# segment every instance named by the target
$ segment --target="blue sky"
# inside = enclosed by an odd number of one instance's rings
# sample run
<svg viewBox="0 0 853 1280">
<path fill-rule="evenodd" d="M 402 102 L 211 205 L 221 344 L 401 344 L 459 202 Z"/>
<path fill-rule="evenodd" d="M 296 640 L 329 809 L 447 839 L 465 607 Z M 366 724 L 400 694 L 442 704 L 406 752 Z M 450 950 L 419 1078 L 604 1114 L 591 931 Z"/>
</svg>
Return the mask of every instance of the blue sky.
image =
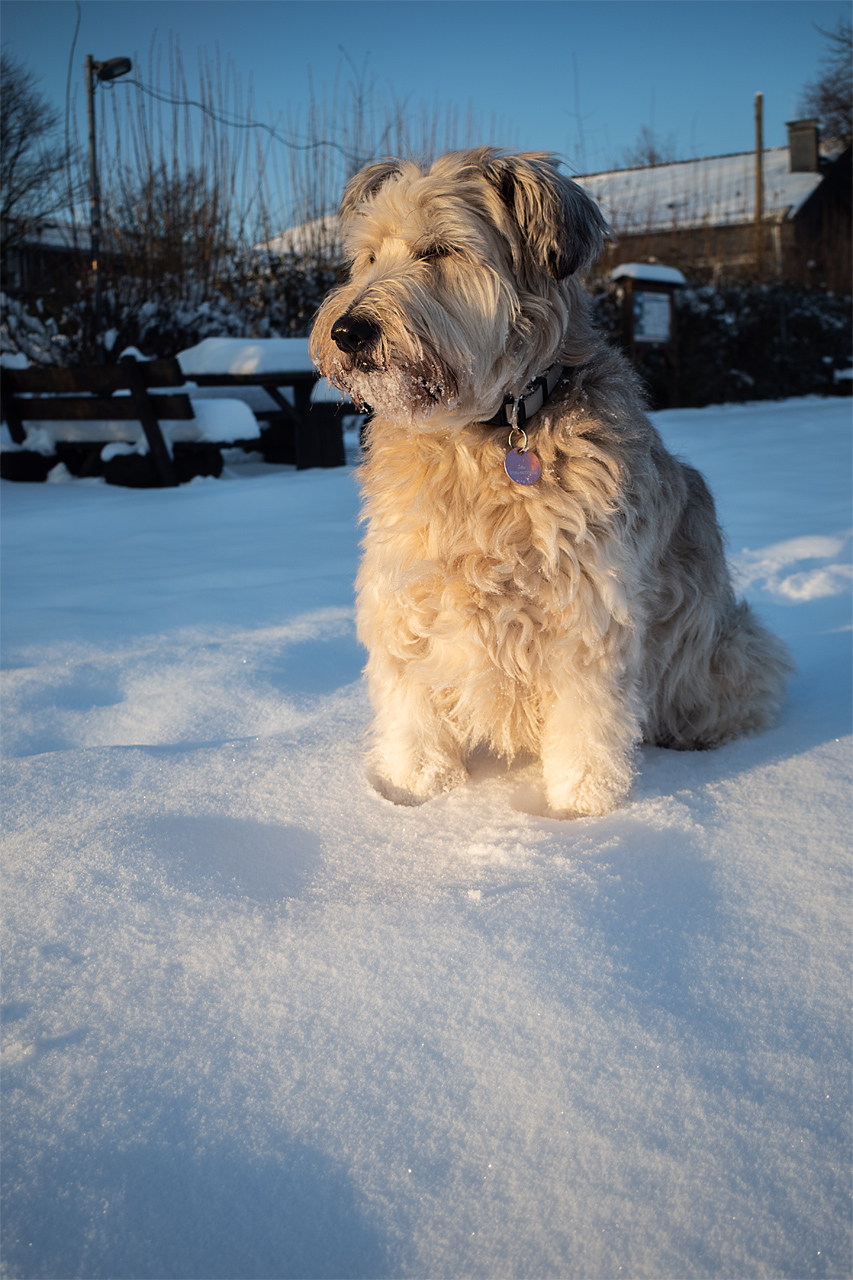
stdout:
<svg viewBox="0 0 853 1280">
<path fill-rule="evenodd" d="M 166 56 L 170 35 L 179 40 L 192 94 L 198 48 L 231 61 L 242 81 L 244 100 L 251 82 L 257 116 L 267 123 L 304 114 L 312 80 L 316 97 L 330 91 L 337 71 L 350 76 L 347 60 L 373 77 L 377 94 L 441 116 L 455 108 L 462 123 L 459 141 L 486 141 L 521 149 L 549 149 L 564 155 L 574 173 L 619 166 L 644 125 L 674 142 L 677 158 L 729 153 L 753 147 L 754 92 L 764 92 L 766 146 L 785 143 L 785 121 L 797 117 L 802 86 L 816 74 L 825 43 L 815 26 L 832 27 L 851 7 L 836 0 L 545 0 L 478 0 L 447 3 L 442 0 L 314 0 L 310 3 L 262 0 L 80 0 L 81 23 L 71 74 L 80 134 L 85 138 L 83 64 L 87 52 L 99 60 L 125 54 L 139 59 L 137 74 L 147 81 L 151 48 Z M 0 35 L 5 48 L 38 72 L 43 93 L 64 113 L 69 57 L 78 12 L 73 0 L 1 0 Z M 475 119 L 472 137 L 463 136 L 469 114 Z"/>
</svg>

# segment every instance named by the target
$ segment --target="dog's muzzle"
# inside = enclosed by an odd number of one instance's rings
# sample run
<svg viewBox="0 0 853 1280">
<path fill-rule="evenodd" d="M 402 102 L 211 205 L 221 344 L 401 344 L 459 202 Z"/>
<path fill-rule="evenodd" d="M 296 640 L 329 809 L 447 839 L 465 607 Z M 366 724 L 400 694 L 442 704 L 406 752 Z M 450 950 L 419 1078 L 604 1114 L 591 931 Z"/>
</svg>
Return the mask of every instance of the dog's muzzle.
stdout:
<svg viewBox="0 0 853 1280">
<path fill-rule="evenodd" d="M 341 351 L 354 356 L 365 355 L 375 348 L 379 340 L 381 331 L 378 325 L 368 318 L 355 314 L 345 313 L 334 322 L 331 331 L 331 337 Z"/>
</svg>

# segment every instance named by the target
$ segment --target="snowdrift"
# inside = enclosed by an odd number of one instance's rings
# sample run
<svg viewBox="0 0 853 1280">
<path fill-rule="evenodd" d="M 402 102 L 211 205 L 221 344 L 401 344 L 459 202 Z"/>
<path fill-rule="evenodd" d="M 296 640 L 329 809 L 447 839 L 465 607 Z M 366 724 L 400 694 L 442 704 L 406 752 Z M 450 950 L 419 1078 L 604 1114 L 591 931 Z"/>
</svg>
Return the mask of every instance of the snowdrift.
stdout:
<svg viewBox="0 0 853 1280">
<path fill-rule="evenodd" d="M 812 399 L 657 414 L 667 444 L 703 470 L 713 487 L 743 591 L 793 649 L 799 668 L 777 730 L 706 754 L 645 750 L 631 803 L 606 818 L 563 823 L 544 817 L 536 765 L 475 762 L 469 787 L 417 809 L 394 808 L 364 780 L 359 746 L 368 718 L 351 610 L 357 547 L 355 468 L 299 473 L 250 461 L 178 490 L 115 490 L 97 482 L 3 487 L 5 812 L 3 1068 L 4 1274 L 17 1277 L 796 1277 L 849 1275 L 850 421 L 844 401 Z"/>
</svg>

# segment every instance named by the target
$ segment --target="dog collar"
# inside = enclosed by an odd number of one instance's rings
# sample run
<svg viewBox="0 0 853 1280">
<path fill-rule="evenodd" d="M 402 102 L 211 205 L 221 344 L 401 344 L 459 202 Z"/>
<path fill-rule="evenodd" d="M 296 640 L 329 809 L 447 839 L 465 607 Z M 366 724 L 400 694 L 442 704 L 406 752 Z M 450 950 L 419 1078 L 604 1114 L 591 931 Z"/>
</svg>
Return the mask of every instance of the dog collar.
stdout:
<svg viewBox="0 0 853 1280">
<path fill-rule="evenodd" d="M 510 426 L 521 428 L 537 412 L 541 409 L 553 392 L 564 372 L 564 365 L 555 364 L 543 374 L 532 380 L 519 398 L 509 395 L 505 396 L 499 411 L 482 425 L 495 427 Z"/>
</svg>

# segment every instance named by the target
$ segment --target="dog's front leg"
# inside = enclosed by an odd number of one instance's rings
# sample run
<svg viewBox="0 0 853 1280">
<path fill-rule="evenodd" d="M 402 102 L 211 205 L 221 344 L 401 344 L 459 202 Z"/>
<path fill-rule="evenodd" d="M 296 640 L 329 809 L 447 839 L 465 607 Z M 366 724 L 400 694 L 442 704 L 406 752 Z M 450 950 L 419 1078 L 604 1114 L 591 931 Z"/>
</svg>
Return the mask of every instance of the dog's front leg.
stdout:
<svg viewBox="0 0 853 1280">
<path fill-rule="evenodd" d="M 371 779 L 380 792 L 395 803 L 416 804 L 450 790 L 466 781 L 468 777 L 458 744 L 446 724 L 437 713 L 427 687 L 409 680 L 391 662 L 372 655 L 367 668 L 370 697 L 376 714 L 371 733 L 372 745 L 368 760 Z"/>
<path fill-rule="evenodd" d="M 614 673 L 607 658 L 597 662 L 573 664 L 573 670 L 555 689 L 544 711 L 541 744 L 541 755 L 547 801 L 554 816 L 569 817 L 602 815 L 618 807 L 627 798 L 635 771 L 634 758 L 642 734 L 634 686 L 623 670 Z"/>
</svg>

